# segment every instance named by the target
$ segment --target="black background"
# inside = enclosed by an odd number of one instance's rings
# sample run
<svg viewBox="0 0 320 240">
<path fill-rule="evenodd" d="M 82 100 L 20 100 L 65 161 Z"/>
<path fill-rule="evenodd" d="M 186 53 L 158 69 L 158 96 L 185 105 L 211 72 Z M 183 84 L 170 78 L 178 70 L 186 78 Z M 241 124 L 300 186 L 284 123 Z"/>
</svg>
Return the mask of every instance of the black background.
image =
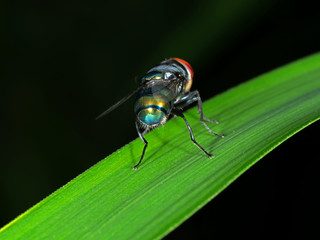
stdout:
<svg viewBox="0 0 320 240">
<path fill-rule="evenodd" d="M 138 136 L 135 131 L 132 100 L 125 104 L 101 121 L 94 121 L 95 117 L 113 103 L 137 87 L 134 79 L 142 75 L 151 67 L 168 57 L 180 57 L 190 62 L 195 71 L 194 88 L 199 90 L 204 100 L 258 75 L 300 58 L 319 51 L 320 45 L 320 15 L 317 6 L 311 1 L 240 0 L 216 1 L 132 1 L 119 1 L 84 2 L 78 1 L 24 2 L 14 1 L 0 3 L 1 53 L 3 61 L 0 76 L 2 88 L 0 98 L 1 114 L 0 185 L 1 189 L 0 226 L 5 224 L 109 154 Z M 319 221 L 313 219 L 319 209 L 316 199 L 319 183 L 316 166 L 319 156 L 316 146 L 318 142 L 319 124 L 315 123 L 285 142 L 253 167 L 211 202 L 165 239 L 209 239 L 241 236 L 262 239 L 276 236 L 288 239 L 315 233 Z"/>
</svg>

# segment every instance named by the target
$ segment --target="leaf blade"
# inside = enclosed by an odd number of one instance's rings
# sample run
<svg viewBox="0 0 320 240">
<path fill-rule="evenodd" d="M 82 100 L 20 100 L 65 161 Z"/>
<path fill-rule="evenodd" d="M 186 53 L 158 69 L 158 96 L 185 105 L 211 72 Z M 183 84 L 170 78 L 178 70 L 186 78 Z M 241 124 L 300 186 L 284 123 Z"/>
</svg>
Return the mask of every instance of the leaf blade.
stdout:
<svg viewBox="0 0 320 240">
<path fill-rule="evenodd" d="M 52 239 L 158 239 L 176 227 L 214 197 L 252 165 L 282 142 L 320 117 L 320 53 L 261 76 L 234 88 L 204 103 L 204 112 L 210 118 L 218 118 L 220 125 L 209 124 L 217 132 L 223 132 L 226 136 L 223 140 L 209 134 L 201 124 L 195 107 L 186 113 L 196 139 L 208 152 L 216 154 L 216 158 L 210 160 L 191 143 L 183 120 L 175 119 L 146 135 L 149 144 L 143 164 L 138 171 L 132 171 L 131 167 L 138 161 L 144 144 L 138 139 L 130 143 L 94 166 L 35 206 L 0 230 L 0 239 Z"/>
</svg>

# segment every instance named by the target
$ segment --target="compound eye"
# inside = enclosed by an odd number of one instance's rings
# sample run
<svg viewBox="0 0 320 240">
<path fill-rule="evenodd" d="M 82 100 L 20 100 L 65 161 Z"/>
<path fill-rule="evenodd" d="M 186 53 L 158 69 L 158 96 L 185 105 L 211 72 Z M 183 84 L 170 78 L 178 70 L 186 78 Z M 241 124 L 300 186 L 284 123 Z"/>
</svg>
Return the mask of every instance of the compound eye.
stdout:
<svg viewBox="0 0 320 240">
<path fill-rule="evenodd" d="M 190 64 L 186 61 L 182 59 L 178 58 L 172 58 L 175 60 L 179 62 L 185 66 L 189 74 L 191 79 L 193 78 L 194 73 L 192 68 Z"/>
<path fill-rule="evenodd" d="M 169 72 L 165 72 L 164 75 L 164 79 L 168 80 L 172 80 L 176 79 L 176 77 L 173 73 Z"/>
</svg>

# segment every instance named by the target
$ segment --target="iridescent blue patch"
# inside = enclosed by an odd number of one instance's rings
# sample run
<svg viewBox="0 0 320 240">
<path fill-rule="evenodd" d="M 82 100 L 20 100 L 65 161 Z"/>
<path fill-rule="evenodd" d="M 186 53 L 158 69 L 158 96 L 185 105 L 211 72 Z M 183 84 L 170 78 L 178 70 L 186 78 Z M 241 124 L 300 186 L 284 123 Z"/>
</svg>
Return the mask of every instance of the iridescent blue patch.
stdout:
<svg viewBox="0 0 320 240">
<path fill-rule="evenodd" d="M 139 120 L 147 125 L 151 125 L 160 123 L 164 118 L 165 116 L 164 112 L 154 107 L 151 107 L 144 109 L 139 112 L 138 116 Z"/>
</svg>

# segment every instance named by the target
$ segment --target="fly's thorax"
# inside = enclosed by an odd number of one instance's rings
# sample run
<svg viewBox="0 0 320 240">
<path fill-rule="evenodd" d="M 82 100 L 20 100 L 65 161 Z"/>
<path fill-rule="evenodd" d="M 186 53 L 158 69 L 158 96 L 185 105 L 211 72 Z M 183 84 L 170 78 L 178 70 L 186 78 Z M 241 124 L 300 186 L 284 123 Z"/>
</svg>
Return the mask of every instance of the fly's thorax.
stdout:
<svg viewBox="0 0 320 240">
<path fill-rule="evenodd" d="M 148 94 L 147 95 L 145 91 L 141 91 L 143 92 L 138 93 L 134 106 L 134 110 L 137 117 L 138 122 L 140 123 L 142 127 L 147 128 L 152 128 L 164 124 L 167 120 L 172 108 L 172 101 L 169 101 L 167 97 L 159 92 L 152 94 Z"/>
<path fill-rule="evenodd" d="M 194 73 L 192 68 L 190 64 L 184 60 L 179 58 L 173 58 L 165 60 L 158 65 L 152 68 L 143 76 L 141 80 L 141 84 L 144 84 L 150 81 L 160 81 L 164 80 L 171 81 L 178 81 L 182 83 L 183 83 L 183 92 L 185 93 L 190 91 L 193 81 L 193 77 Z"/>
</svg>

